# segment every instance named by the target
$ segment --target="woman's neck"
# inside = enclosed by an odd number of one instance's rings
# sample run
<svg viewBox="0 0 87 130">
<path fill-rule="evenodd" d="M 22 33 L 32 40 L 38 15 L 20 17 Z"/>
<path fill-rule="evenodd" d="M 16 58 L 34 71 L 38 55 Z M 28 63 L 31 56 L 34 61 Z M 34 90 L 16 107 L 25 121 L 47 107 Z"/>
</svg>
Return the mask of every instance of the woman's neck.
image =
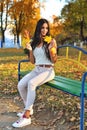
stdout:
<svg viewBox="0 0 87 130">
<path fill-rule="evenodd" d="M 42 42 L 37 46 L 38 48 L 43 46 L 43 42 Z"/>
</svg>

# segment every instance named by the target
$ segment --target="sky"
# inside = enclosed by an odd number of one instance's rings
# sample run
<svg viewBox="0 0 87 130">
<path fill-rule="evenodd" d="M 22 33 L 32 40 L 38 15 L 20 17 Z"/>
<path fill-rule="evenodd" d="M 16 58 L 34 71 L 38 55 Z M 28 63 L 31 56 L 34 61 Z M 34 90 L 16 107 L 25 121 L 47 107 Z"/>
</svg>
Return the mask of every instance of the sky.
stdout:
<svg viewBox="0 0 87 130">
<path fill-rule="evenodd" d="M 40 0 L 42 5 L 45 7 L 43 8 L 41 8 L 41 14 L 42 18 L 45 18 L 51 21 L 52 19 L 52 15 L 54 15 L 59 16 L 62 8 L 63 8 L 66 3 L 65 4 L 65 0 Z"/>
</svg>

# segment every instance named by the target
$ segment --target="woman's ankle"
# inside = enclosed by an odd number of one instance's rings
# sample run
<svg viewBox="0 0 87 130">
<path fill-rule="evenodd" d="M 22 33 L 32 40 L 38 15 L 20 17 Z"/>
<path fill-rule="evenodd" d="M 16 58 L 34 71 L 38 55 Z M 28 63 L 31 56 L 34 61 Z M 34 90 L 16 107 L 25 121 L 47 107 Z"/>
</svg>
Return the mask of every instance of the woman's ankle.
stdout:
<svg viewBox="0 0 87 130">
<path fill-rule="evenodd" d="M 23 116 L 25 118 L 29 118 L 30 116 L 30 110 L 26 110 Z"/>
</svg>

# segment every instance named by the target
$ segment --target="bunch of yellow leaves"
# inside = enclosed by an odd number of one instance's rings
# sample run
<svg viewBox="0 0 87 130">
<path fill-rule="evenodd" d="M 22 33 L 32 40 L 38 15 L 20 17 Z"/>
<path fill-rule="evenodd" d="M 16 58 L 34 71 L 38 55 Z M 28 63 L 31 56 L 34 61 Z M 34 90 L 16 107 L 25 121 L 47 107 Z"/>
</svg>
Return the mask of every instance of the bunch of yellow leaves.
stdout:
<svg viewBox="0 0 87 130">
<path fill-rule="evenodd" d="M 48 43 L 49 44 L 51 42 L 52 38 L 51 36 L 45 36 L 44 41 Z M 56 48 L 54 47 L 52 47 L 50 51 L 51 51 L 52 54 L 56 54 Z"/>
<path fill-rule="evenodd" d="M 48 43 L 49 44 L 51 42 L 52 38 L 51 36 L 45 36 L 44 39 L 44 41 Z"/>
<path fill-rule="evenodd" d="M 23 38 L 22 42 L 22 46 L 24 50 L 26 48 L 26 44 L 31 42 L 31 39 L 27 38 Z"/>
</svg>

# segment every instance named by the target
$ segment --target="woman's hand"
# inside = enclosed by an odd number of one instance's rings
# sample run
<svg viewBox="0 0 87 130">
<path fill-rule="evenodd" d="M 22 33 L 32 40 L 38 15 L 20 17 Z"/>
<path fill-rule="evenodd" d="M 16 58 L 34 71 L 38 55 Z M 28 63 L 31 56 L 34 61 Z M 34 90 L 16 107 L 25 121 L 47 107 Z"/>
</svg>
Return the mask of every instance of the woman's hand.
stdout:
<svg viewBox="0 0 87 130">
<path fill-rule="evenodd" d="M 26 47 L 29 51 L 32 51 L 32 48 L 30 44 L 28 43 L 27 42 Z"/>
<path fill-rule="evenodd" d="M 29 59 L 32 64 L 36 63 L 35 62 L 35 59 L 33 53 L 31 45 L 28 43 L 27 42 L 26 47 L 29 51 Z"/>
<path fill-rule="evenodd" d="M 57 45 L 55 39 L 51 39 L 53 40 L 51 41 L 48 48 L 50 52 L 52 51 L 53 53 L 53 50 L 56 54 Z"/>
<path fill-rule="evenodd" d="M 55 39 L 52 39 L 51 43 L 50 43 L 48 48 L 49 50 L 51 60 L 54 64 L 57 60 L 57 45 Z"/>
<path fill-rule="evenodd" d="M 24 32 L 24 36 L 26 39 L 30 39 L 30 34 L 28 30 L 25 30 Z"/>
</svg>

